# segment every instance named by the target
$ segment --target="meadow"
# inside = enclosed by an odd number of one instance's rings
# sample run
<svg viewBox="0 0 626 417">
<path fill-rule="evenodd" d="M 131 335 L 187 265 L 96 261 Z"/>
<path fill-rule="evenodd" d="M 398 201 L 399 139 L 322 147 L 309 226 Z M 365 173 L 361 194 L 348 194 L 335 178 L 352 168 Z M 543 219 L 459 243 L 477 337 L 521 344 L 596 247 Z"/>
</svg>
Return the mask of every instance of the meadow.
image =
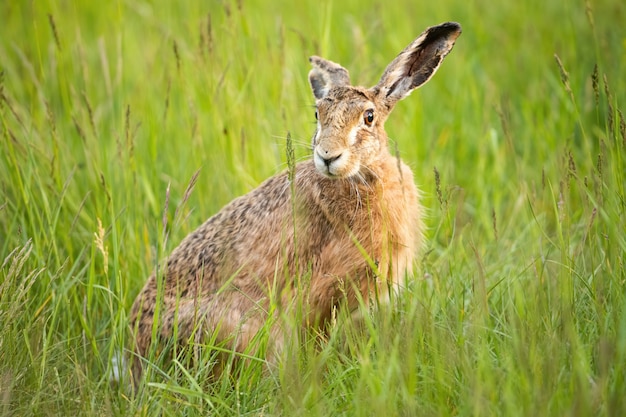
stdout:
<svg viewBox="0 0 626 417">
<path fill-rule="evenodd" d="M 181 2 L 49 0 L 39 2 L 4 1 L 0 7 L 0 416 L 88 415 L 477 416 L 626 416 L 626 3 L 618 0 L 438 1 L 310 1 L 194 0 Z M 307 79 L 310 55 L 321 55 L 349 68 L 353 82 L 374 86 L 387 63 L 426 27 L 445 21 L 461 22 L 464 32 L 434 78 L 398 105 L 386 124 L 393 148 L 413 170 L 428 214 L 427 242 L 410 287 L 389 306 L 366 315 L 366 333 L 338 325 L 325 343 L 297 342 L 279 368 L 268 374 L 253 366 L 208 384 L 202 370 L 179 365 L 167 372 L 154 372 L 133 396 L 117 355 L 129 346 L 128 311 L 148 275 L 182 238 L 227 203 L 287 167 L 287 137 L 291 138 L 297 160 L 308 158 L 314 126 L 314 101 Z"/>
</svg>

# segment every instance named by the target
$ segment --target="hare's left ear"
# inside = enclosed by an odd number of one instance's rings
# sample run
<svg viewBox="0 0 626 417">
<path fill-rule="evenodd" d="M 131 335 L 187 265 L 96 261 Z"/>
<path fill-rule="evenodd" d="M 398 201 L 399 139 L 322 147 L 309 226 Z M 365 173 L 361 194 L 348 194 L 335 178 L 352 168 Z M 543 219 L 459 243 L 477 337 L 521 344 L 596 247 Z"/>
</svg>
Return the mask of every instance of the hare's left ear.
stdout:
<svg viewBox="0 0 626 417">
<path fill-rule="evenodd" d="M 388 65 L 379 82 L 372 90 L 378 91 L 379 96 L 390 110 L 397 101 L 407 96 L 415 89 L 428 81 L 434 74 L 440 65 L 443 59 L 451 50 L 456 40 L 461 33 L 461 26 L 454 22 L 448 22 L 427 29 L 409 45 Z"/>
<path fill-rule="evenodd" d="M 326 96 L 326 95 L 331 88 L 337 86 L 345 86 L 350 85 L 350 80 L 348 71 L 340 65 L 331 61 L 326 60 L 317 56 L 312 56 L 309 60 L 313 67 L 309 74 L 309 81 L 315 97 L 318 100 Z"/>
</svg>

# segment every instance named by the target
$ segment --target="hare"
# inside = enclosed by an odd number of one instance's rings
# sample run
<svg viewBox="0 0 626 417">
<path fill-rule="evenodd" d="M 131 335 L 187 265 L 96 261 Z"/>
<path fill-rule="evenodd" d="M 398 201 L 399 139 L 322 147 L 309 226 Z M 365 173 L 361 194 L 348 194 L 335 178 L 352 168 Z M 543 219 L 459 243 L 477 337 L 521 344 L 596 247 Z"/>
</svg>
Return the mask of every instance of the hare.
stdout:
<svg viewBox="0 0 626 417">
<path fill-rule="evenodd" d="M 395 104 L 431 78 L 453 46 L 461 31 L 460 24 L 449 22 L 428 28 L 389 64 L 378 83 L 372 88 L 352 86 L 346 69 L 336 63 L 314 56 L 309 59 L 313 67 L 308 77 L 316 102 L 317 127 L 312 139 L 313 159 L 297 164 L 292 172 L 283 172 L 267 180 L 251 192 L 234 200 L 185 238 L 169 257 L 163 270 L 151 276 L 133 304 L 130 321 L 135 331 L 136 352 L 132 368 L 136 381 L 142 373 L 141 357 L 147 356 L 152 343 L 162 344 L 173 337 L 180 346 L 210 340 L 215 343 L 228 343 L 231 350 L 243 352 L 271 315 L 288 314 L 295 309 L 296 291 L 304 289 L 302 326 L 323 329 L 337 307 L 357 311 L 361 303 L 388 297 L 390 292 L 401 288 L 406 277 L 411 277 L 413 265 L 423 238 L 422 210 L 411 169 L 389 152 L 384 123 Z M 271 328 L 272 349 L 281 350 L 280 325 Z"/>
</svg>

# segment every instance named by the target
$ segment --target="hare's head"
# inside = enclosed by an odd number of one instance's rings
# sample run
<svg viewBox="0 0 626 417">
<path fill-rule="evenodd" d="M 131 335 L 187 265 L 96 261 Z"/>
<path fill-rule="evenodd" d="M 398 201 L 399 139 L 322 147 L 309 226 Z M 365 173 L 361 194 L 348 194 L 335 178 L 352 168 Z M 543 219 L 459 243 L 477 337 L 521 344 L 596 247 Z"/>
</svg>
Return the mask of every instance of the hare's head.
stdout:
<svg viewBox="0 0 626 417">
<path fill-rule="evenodd" d="M 429 28 L 410 44 L 389 64 L 377 85 L 369 89 L 351 85 L 348 71 L 340 65 L 316 56 L 310 58 L 313 68 L 309 74 L 309 79 L 316 101 L 317 128 L 312 141 L 315 165 L 319 172 L 328 177 L 335 178 L 346 178 L 361 174 L 367 175 L 376 161 L 387 156 L 387 138 L 384 128 L 384 122 L 396 103 L 430 79 L 453 46 L 456 39 L 461 33 L 460 24 L 449 22 Z"/>
</svg>

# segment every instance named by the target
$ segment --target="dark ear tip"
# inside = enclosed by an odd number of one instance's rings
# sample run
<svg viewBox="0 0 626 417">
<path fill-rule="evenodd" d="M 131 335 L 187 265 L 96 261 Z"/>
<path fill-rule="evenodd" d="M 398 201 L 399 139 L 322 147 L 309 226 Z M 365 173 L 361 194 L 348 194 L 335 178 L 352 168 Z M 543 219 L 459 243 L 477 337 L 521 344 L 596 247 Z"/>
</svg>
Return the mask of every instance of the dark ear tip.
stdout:
<svg viewBox="0 0 626 417">
<path fill-rule="evenodd" d="M 447 27 L 453 29 L 451 28 L 456 28 L 457 30 L 461 30 L 461 25 L 457 22 L 452 21 L 448 21 L 441 24 L 439 26 Z"/>
<path fill-rule="evenodd" d="M 432 27 L 431 29 L 436 31 L 440 33 L 445 33 L 449 36 L 457 37 L 462 33 L 462 29 L 460 24 L 456 22 L 446 22 L 436 26 Z"/>
</svg>

